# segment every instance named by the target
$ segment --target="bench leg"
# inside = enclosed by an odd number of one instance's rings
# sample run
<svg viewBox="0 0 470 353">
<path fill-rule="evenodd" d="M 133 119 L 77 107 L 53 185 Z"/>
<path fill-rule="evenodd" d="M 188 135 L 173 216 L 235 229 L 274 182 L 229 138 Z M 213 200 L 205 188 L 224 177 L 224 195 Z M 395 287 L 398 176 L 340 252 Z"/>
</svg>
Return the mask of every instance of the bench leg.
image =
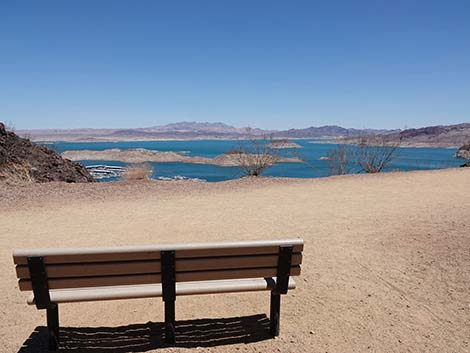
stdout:
<svg viewBox="0 0 470 353">
<path fill-rule="evenodd" d="M 48 343 L 48 349 L 54 351 L 58 349 L 59 339 L 59 318 L 58 305 L 53 303 L 47 308 L 47 325 L 49 334 Z"/>
<path fill-rule="evenodd" d="M 171 344 L 175 343 L 175 302 L 174 300 L 164 301 L 165 307 L 165 341 L 167 344 Z"/>
<path fill-rule="evenodd" d="M 279 336 L 280 326 L 280 304 L 281 296 L 280 294 L 275 292 L 276 291 L 271 291 L 270 317 L 270 334 L 273 336 Z"/>
</svg>

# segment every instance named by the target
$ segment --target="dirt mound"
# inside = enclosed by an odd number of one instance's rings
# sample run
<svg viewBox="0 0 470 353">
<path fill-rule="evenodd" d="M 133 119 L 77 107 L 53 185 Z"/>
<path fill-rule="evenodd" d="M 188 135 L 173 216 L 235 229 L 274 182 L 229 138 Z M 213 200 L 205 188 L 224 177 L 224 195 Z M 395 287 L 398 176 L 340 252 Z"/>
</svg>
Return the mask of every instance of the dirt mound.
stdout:
<svg viewBox="0 0 470 353">
<path fill-rule="evenodd" d="M 95 180 L 82 165 L 63 158 L 57 153 L 46 147 L 37 145 L 25 138 L 21 138 L 11 131 L 7 131 L 3 123 L 0 123 L 0 181 L 23 181 L 38 182 L 61 181 L 76 183 L 77 182 L 90 182 Z"/>
</svg>

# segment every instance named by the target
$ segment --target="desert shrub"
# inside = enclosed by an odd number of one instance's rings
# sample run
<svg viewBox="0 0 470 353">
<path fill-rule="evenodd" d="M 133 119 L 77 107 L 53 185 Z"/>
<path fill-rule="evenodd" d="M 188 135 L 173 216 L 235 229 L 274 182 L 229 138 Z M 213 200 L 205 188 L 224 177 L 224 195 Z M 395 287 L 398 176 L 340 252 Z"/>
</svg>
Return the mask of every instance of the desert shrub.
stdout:
<svg viewBox="0 0 470 353">
<path fill-rule="evenodd" d="M 267 138 L 266 136 L 256 137 L 250 134 L 248 130 L 248 143 L 242 144 L 236 149 L 228 151 L 235 163 L 241 170 L 245 176 L 261 176 L 265 170 L 279 161 L 281 158 L 278 151 L 270 147 L 270 143 L 272 142 L 272 138 Z"/>
<path fill-rule="evenodd" d="M 5 165 L 0 169 L 0 182 L 5 181 L 11 185 L 17 185 L 33 183 L 35 179 L 31 175 L 30 171 L 31 167 L 27 162 L 21 162 L 21 163 Z"/>
<path fill-rule="evenodd" d="M 397 150 L 400 145 L 401 141 L 389 141 L 382 135 L 367 135 L 359 138 L 357 146 L 355 149 L 355 161 L 362 171 L 366 173 L 380 173 L 390 165 L 393 161 L 395 159 Z"/>
<path fill-rule="evenodd" d="M 129 165 L 125 170 L 123 174 L 123 179 L 126 180 L 148 180 L 151 176 L 153 172 L 153 169 L 151 165 L 144 163 L 142 164 L 137 164 Z"/>
<path fill-rule="evenodd" d="M 352 164 L 353 162 L 353 151 L 351 145 L 343 144 L 339 144 L 336 148 L 332 150 L 327 153 L 327 158 L 328 168 L 330 175 L 342 175 L 347 174 L 352 172 L 353 168 Z"/>
</svg>

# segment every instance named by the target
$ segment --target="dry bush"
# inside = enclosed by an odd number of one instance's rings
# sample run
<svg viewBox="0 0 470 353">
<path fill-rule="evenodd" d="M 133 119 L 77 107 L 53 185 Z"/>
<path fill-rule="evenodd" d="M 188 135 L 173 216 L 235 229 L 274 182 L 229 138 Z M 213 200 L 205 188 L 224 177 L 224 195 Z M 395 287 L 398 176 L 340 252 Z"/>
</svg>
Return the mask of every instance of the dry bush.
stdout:
<svg viewBox="0 0 470 353">
<path fill-rule="evenodd" d="M 336 148 L 332 150 L 327 153 L 327 157 L 328 167 L 330 175 L 342 175 L 351 173 L 354 167 L 352 166 L 353 158 L 354 153 L 351 145 L 343 144 L 339 144 Z"/>
<path fill-rule="evenodd" d="M 395 159 L 397 150 L 400 145 L 400 141 L 393 142 L 387 141 L 385 137 L 381 135 L 369 135 L 360 137 L 354 153 L 355 161 L 362 171 L 366 173 L 380 173 L 390 165 L 393 161 Z"/>
<path fill-rule="evenodd" d="M 241 144 L 238 149 L 229 151 L 229 153 L 232 157 L 236 165 L 240 168 L 244 175 L 249 176 L 259 176 L 269 167 L 273 165 L 281 159 L 278 151 L 270 147 L 270 143 L 272 142 L 272 138 L 263 137 L 259 138 L 256 138 L 250 134 L 248 130 L 249 144 Z"/>
<path fill-rule="evenodd" d="M 18 163 L 0 166 L 0 182 L 5 181 L 10 185 L 18 185 L 29 184 L 34 182 L 34 178 L 30 175 L 31 166 L 26 162 L 21 162 L 23 163 Z"/>
<path fill-rule="evenodd" d="M 126 180 L 148 180 L 151 176 L 153 172 L 153 169 L 151 165 L 147 164 L 136 164 L 132 165 L 129 165 L 125 170 L 123 174 L 123 179 Z"/>
<path fill-rule="evenodd" d="M 16 131 L 16 127 L 13 121 L 9 120 L 3 122 L 4 125 L 6 130 L 9 131 L 14 132 Z"/>
</svg>

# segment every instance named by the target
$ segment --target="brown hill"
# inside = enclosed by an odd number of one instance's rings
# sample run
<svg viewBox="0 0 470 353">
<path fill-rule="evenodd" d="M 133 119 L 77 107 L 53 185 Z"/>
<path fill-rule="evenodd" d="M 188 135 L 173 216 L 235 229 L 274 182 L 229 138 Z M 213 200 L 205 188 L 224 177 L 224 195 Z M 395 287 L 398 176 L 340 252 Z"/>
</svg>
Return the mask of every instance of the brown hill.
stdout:
<svg viewBox="0 0 470 353">
<path fill-rule="evenodd" d="M 403 147 L 415 147 L 458 148 L 470 141 L 470 123 L 461 123 L 463 124 L 431 126 L 414 129 L 407 129 L 399 132 L 383 134 L 380 134 L 386 142 L 393 143 L 398 143 Z M 361 138 L 355 137 L 341 139 L 341 143 L 359 143 L 360 139 Z"/>
<path fill-rule="evenodd" d="M 410 129 L 402 131 L 398 134 L 388 135 L 388 138 L 395 139 L 401 139 L 403 145 L 420 146 L 447 147 L 458 147 L 470 141 L 470 123 L 462 123 L 462 124 L 439 126 L 432 126 L 415 129 Z"/>
<path fill-rule="evenodd" d="M 52 150 L 45 147 L 34 144 L 28 139 L 18 137 L 15 133 L 6 130 L 4 124 L 0 122 L 0 181 L 19 181 L 42 182 L 56 181 L 75 182 L 90 182 L 95 180 L 82 165 L 63 158 L 57 153 Z"/>
</svg>

